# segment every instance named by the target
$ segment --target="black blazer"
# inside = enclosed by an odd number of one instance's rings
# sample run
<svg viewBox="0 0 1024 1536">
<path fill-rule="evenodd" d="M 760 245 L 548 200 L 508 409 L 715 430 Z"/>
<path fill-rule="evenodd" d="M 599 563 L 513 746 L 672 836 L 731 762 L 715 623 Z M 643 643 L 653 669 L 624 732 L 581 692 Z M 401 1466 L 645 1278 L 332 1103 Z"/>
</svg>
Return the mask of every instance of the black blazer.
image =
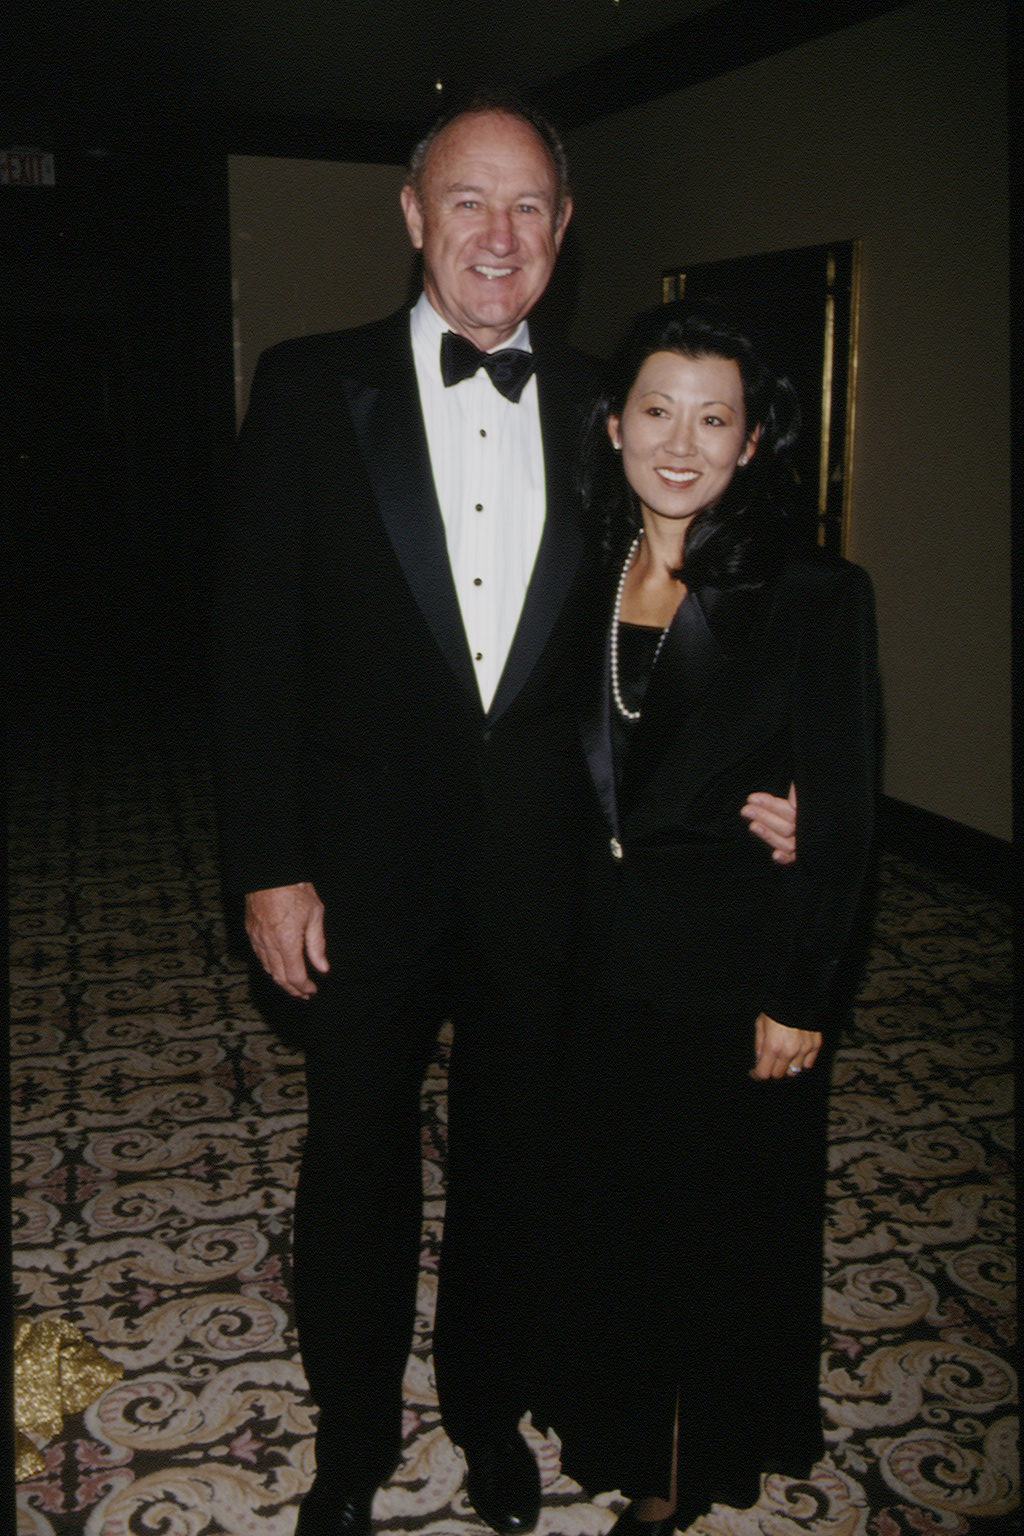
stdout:
<svg viewBox="0 0 1024 1536">
<path fill-rule="evenodd" d="M 510 922 L 527 947 L 557 913 L 555 890 L 584 776 L 569 703 L 569 617 L 584 552 L 570 485 L 581 418 L 595 390 L 592 365 L 578 353 L 539 349 L 537 375 L 548 503 L 541 545 L 508 661 L 489 712 L 482 708 L 451 575 L 416 385 L 407 311 L 355 330 L 285 342 L 260 358 L 238 446 L 235 492 L 224 530 L 222 576 L 214 619 L 214 735 L 221 835 L 228 888 L 240 892 L 311 879 L 325 899 L 331 960 L 357 968 L 391 956 L 407 958 L 461 901 L 497 937 Z"/>
<path fill-rule="evenodd" d="M 866 572 L 848 562 L 823 558 L 790 558 L 777 581 L 759 594 L 696 589 L 680 604 L 655 668 L 617 790 L 612 761 L 607 639 L 610 605 L 606 594 L 591 624 L 581 692 L 581 724 L 590 773 L 603 814 L 601 834 L 593 839 L 589 901 L 596 916 L 591 959 L 601 988 L 668 1008 L 761 1009 L 784 1024 L 818 1029 L 824 1021 L 832 979 L 857 908 L 871 840 L 875 792 L 876 640 L 872 589 Z M 777 866 L 738 813 L 753 788 L 784 796 L 792 780 L 798 789 L 797 862 L 788 868 Z"/>
</svg>

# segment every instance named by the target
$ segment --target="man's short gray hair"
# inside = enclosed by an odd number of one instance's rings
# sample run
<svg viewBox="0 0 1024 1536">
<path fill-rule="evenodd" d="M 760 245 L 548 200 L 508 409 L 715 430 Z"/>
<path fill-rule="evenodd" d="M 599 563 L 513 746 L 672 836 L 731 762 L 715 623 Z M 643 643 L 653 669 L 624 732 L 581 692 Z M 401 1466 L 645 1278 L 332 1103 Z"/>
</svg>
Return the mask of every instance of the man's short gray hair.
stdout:
<svg viewBox="0 0 1024 1536">
<path fill-rule="evenodd" d="M 569 195 L 568 160 L 562 139 L 555 126 L 523 96 L 511 89 L 485 87 L 476 89 L 440 115 L 412 151 L 405 180 L 422 204 L 423 177 L 430 150 L 435 140 L 444 129 L 461 117 L 477 114 L 496 113 L 518 118 L 534 130 L 542 142 L 551 160 L 556 176 L 555 224 L 561 223 L 563 207 Z"/>
</svg>

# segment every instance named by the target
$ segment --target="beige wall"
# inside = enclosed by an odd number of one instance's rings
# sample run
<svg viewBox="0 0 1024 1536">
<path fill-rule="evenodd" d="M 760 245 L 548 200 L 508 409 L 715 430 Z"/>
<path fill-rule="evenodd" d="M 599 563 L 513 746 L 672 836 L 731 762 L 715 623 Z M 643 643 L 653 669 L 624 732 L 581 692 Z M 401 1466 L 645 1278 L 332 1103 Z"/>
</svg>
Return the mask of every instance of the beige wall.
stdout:
<svg viewBox="0 0 1024 1536">
<path fill-rule="evenodd" d="M 1011 837 L 1010 693 L 1008 200 L 1004 6 L 987 0 L 927 0 L 581 130 L 572 139 L 578 245 L 584 270 L 575 339 L 595 351 L 606 351 L 631 313 L 659 299 L 660 270 L 692 262 L 856 237 L 863 241 L 862 297 L 850 553 L 874 578 L 878 598 L 887 725 L 885 792 L 1000 837 Z"/>
<path fill-rule="evenodd" d="M 229 157 L 229 173 L 235 340 L 236 411 L 243 415 L 255 362 L 263 348 L 286 338 L 360 324 L 393 312 L 406 298 L 412 267 L 412 254 L 401 213 L 398 196 L 405 175 L 400 167 L 255 157 Z"/>
</svg>

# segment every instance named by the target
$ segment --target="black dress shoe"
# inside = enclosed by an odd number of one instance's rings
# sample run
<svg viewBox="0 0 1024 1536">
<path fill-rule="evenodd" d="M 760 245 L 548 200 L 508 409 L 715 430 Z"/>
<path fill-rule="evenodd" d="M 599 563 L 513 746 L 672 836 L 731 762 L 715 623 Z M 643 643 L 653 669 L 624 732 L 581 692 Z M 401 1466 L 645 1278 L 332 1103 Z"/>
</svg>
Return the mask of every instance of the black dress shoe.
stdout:
<svg viewBox="0 0 1024 1536">
<path fill-rule="evenodd" d="M 370 1510 L 375 1488 L 366 1493 L 342 1492 L 337 1485 L 329 1485 L 324 1479 L 317 1477 L 302 1501 L 297 1522 L 295 1536 L 369 1536 L 371 1528 Z"/>
<path fill-rule="evenodd" d="M 635 1513 L 635 1505 L 631 1503 L 624 1510 L 610 1529 L 607 1536 L 672 1536 L 677 1528 L 677 1513 L 655 1520 L 640 1520 Z"/>
<path fill-rule="evenodd" d="M 521 1432 L 513 1431 L 511 1435 L 498 1440 L 475 1443 L 470 1447 L 463 1447 L 468 1465 L 466 1484 L 468 1498 L 479 1517 L 501 1536 L 518 1536 L 533 1530 L 539 1517 L 541 1497 L 539 1468 Z"/>
</svg>

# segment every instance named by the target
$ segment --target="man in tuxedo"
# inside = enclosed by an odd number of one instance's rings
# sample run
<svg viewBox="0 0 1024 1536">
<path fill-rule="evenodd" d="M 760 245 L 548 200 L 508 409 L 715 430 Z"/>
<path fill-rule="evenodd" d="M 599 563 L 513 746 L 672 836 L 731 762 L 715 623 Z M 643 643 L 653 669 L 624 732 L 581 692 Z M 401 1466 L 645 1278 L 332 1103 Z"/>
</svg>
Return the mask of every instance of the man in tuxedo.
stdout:
<svg viewBox="0 0 1024 1536">
<path fill-rule="evenodd" d="M 455 1020 L 449 1079 L 449 1185 L 433 1351 L 443 1423 L 468 1460 L 467 1494 L 480 1516 L 500 1534 L 531 1530 L 540 1509 L 539 1471 L 517 1425 L 529 1402 L 527 1324 L 544 1278 L 532 1248 L 543 1189 L 542 1087 L 553 1079 L 578 887 L 576 860 L 588 801 L 570 701 L 573 594 L 582 577 L 584 542 L 571 505 L 577 431 L 596 384 L 589 361 L 563 347 L 532 347 L 526 318 L 547 286 L 571 213 L 564 154 L 555 132 L 523 103 L 484 96 L 437 126 L 414 154 L 401 202 L 411 242 L 423 255 L 423 293 L 413 309 L 349 332 L 289 341 L 261 357 L 238 447 L 237 491 L 228 525 L 216 625 L 216 759 L 227 886 L 245 898 L 247 933 L 264 970 L 303 1007 L 309 1118 L 295 1207 L 294 1288 L 301 1355 L 318 1412 L 316 1479 L 301 1508 L 297 1536 L 364 1536 L 374 1493 L 400 1460 L 403 1375 L 415 1317 L 421 1219 L 420 1086 L 441 1019 Z M 789 847 L 786 806 L 772 801 L 757 814 L 767 841 Z"/>
</svg>

